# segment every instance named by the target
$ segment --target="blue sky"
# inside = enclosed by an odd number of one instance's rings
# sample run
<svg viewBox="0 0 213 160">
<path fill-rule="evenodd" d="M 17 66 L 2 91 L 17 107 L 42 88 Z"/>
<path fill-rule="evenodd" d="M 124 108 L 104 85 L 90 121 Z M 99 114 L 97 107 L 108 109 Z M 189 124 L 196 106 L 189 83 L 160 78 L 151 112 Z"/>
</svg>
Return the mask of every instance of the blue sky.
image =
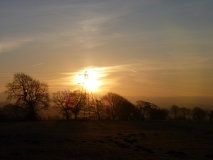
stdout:
<svg viewBox="0 0 213 160">
<path fill-rule="evenodd" d="M 116 0 L 110 1 L 98 0 L 59 0 L 61 1 L 51 0 L 41 1 L 21 0 L 17 1 L 13 0 L 0 0 L 0 93 L 5 90 L 5 84 L 12 80 L 13 74 L 17 72 L 23 72 L 49 84 L 51 92 L 67 89 L 74 89 L 79 86 L 74 83 L 74 78 L 76 75 L 92 68 L 101 75 L 99 81 L 103 82 L 98 91 L 104 93 L 110 91 L 126 96 L 201 96 L 212 97 L 213 93 L 213 14 L 212 10 L 213 4 L 213 0 L 195 0 L 191 1 L 161 0 Z"/>
</svg>

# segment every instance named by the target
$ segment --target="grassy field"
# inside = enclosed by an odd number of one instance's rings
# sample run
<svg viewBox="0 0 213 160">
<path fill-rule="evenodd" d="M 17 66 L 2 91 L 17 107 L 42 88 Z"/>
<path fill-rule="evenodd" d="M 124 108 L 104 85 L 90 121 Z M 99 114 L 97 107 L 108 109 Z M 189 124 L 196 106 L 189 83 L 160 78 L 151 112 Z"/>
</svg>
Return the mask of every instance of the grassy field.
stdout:
<svg viewBox="0 0 213 160">
<path fill-rule="evenodd" d="M 22 159 L 56 160 L 77 159 L 156 159 L 213 159 L 213 124 L 209 123 L 167 122 L 148 122 L 100 121 L 102 122 L 96 121 L 44 121 L 42 122 L 28 122 L 6 123 L 0 123 L 0 159 Z"/>
</svg>

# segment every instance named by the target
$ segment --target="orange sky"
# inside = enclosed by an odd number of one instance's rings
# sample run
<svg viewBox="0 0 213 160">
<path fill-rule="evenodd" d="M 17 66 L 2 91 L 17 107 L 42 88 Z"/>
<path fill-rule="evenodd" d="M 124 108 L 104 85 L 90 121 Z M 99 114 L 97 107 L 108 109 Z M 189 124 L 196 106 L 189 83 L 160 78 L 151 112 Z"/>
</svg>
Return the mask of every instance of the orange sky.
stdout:
<svg viewBox="0 0 213 160">
<path fill-rule="evenodd" d="M 42 1 L 21 1 L 18 2 L 14 1 L 0 1 L 0 26 L 1 30 L 0 35 L 0 93 L 5 90 L 5 84 L 12 80 L 13 74 L 17 72 L 23 72 L 30 75 L 35 78 L 48 83 L 50 88 L 50 92 L 81 87 L 75 80 L 78 75 L 90 70 L 97 72 L 99 76 L 95 81 L 99 84 L 98 93 L 103 94 L 110 91 L 126 96 L 153 96 L 157 97 L 176 96 L 192 96 L 213 97 L 212 75 L 213 71 L 213 14 L 212 10 L 213 2 L 208 0 L 202 1 L 158 1 L 151 0 L 143 1 L 132 0 L 131 2 L 126 0 L 108 1 Z"/>
</svg>

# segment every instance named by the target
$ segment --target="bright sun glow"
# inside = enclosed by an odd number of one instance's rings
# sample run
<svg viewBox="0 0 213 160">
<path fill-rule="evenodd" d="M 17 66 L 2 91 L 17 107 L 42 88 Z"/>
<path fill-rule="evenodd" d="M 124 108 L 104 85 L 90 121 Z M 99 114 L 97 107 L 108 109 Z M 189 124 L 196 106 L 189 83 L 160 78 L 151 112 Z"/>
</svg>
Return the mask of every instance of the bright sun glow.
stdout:
<svg viewBox="0 0 213 160">
<path fill-rule="evenodd" d="M 77 84 L 82 85 L 86 90 L 92 92 L 90 91 L 94 92 L 99 91 L 99 87 L 102 85 L 102 81 L 101 83 L 100 78 L 103 76 L 95 70 L 93 69 L 89 69 L 85 71 L 84 71 L 81 73 L 77 75 Z"/>
</svg>

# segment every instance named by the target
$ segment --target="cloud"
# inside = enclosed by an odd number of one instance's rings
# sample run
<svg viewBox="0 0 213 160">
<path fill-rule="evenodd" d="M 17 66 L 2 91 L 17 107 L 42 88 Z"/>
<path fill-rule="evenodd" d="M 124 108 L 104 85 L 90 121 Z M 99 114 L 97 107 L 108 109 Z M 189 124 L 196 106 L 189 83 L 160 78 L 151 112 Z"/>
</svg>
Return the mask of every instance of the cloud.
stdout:
<svg viewBox="0 0 213 160">
<path fill-rule="evenodd" d="M 44 64 L 42 63 L 38 63 L 40 64 L 35 64 L 30 67 L 34 67 L 39 66 Z"/>
<path fill-rule="evenodd" d="M 104 25 L 108 22 L 115 18 L 115 16 L 113 15 L 103 15 L 96 13 L 95 13 L 90 17 L 83 15 L 81 19 L 76 22 L 76 25 L 78 29 L 76 31 L 76 44 L 80 45 L 84 48 L 93 48 L 100 45 L 104 43 L 104 39 L 101 35 L 105 28 Z"/>
<path fill-rule="evenodd" d="M 110 22 L 116 23 L 116 19 L 123 15 L 128 11 L 122 10 L 113 9 L 109 12 L 107 7 L 111 7 L 111 3 L 106 2 L 96 3 L 89 3 L 85 2 L 83 3 L 78 3 L 73 5 L 67 6 L 61 6 L 68 7 L 64 10 L 60 10 L 52 12 L 56 22 L 61 21 L 55 25 L 51 26 L 52 31 L 48 33 L 44 33 L 42 37 L 45 38 L 39 38 L 43 41 L 51 41 L 64 40 L 56 44 L 58 46 L 71 46 L 80 49 L 91 49 L 101 45 L 107 43 L 106 38 L 110 36 L 108 32 L 109 32 L 112 23 Z M 121 37 L 121 34 L 115 33 L 113 34 Z M 69 12 L 65 10 L 70 8 Z M 60 15 L 60 19 L 56 18 Z"/>
<path fill-rule="evenodd" d="M 17 39 L 18 38 L 13 39 L 9 38 L 9 39 L 1 41 L 0 44 L 0 54 L 6 52 L 12 51 L 17 48 L 22 46 L 32 41 L 33 40 L 29 38 L 25 38 Z"/>
<path fill-rule="evenodd" d="M 119 36 L 124 36 L 122 35 L 117 33 L 113 33 L 114 35 Z"/>
<path fill-rule="evenodd" d="M 103 91 L 108 91 L 112 88 L 121 85 L 121 81 L 127 78 L 132 74 L 135 74 L 136 71 L 132 69 L 131 65 L 132 66 L 136 65 L 134 64 L 119 64 L 121 65 L 102 66 L 103 67 L 92 66 L 88 66 L 80 69 L 74 72 L 67 72 L 61 73 L 59 74 L 66 75 L 68 76 L 65 76 L 64 81 L 66 84 L 74 85 L 78 85 L 76 82 L 76 78 L 77 80 L 79 76 L 83 74 L 94 75 L 94 73 L 95 73 L 97 80 L 101 82 L 100 89 L 98 90 Z"/>
<path fill-rule="evenodd" d="M 119 2 L 113 2 L 113 7 L 111 2 L 107 2 L 103 1 L 97 2 L 86 2 L 68 3 L 63 3 L 58 4 L 53 2 L 50 6 L 45 3 L 37 3 L 41 7 L 33 8 L 24 8 L 29 15 L 29 18 L 24 21 L 18 21 L 16 26 L 10 28 L 20 28 L 19 33 L 23 36 L 27 36 L 30 34 L 35 42 L 41 43 L 46 46 L 57 47 L 72 47 L 72 49 L 91 49 L 106 43 L 109 42 L 105 39 L 112 33 L 110 30 L 113 24 L 117 23 L 116 20 L 119 17 L 125 14 L 129 11 L 124 9 L 127 3 L 123 3 L 121 7 Z M 1 53 L 6 51 L 10 51 L 24 44 L 22 40 L 16 40 L 1 43 Z M 119 11 L 116 6 L 120 7 Z M 118 35 L 117 36 L 122 34 L 114 33 Z M 48 21 L 45 20 L 48 19 Z"/>
</svg>

